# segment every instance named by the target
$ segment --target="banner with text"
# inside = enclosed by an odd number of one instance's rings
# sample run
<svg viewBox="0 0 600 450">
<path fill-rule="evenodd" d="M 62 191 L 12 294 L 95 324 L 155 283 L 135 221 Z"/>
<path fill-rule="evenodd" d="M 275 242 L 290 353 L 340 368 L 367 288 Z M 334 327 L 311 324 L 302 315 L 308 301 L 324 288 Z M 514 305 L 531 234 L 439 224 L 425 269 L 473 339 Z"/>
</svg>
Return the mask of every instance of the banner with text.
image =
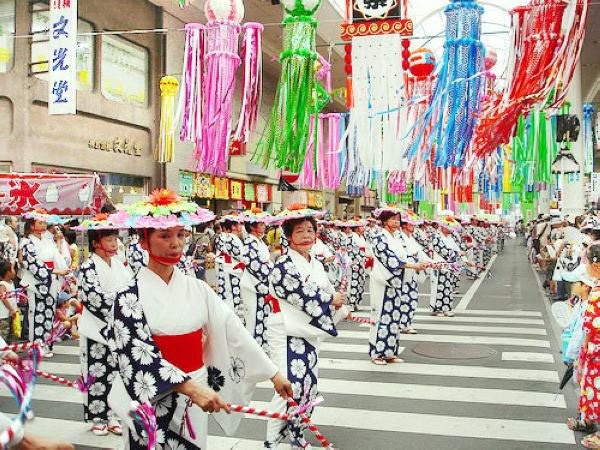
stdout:
<svg viewBox="0 0 600 450">
<path fill-rule="evenodd" d="M 76 114 L 77 94 L 76 88 L 77 64 L 76 52 L 77 46 L 77 0 L 50 0 L 50 18 L 48 67 L 49 73 L 48 86 L 49 90 L 48 95 L 49 114 L 53 115 L 66 114 Z"/>
</svg>

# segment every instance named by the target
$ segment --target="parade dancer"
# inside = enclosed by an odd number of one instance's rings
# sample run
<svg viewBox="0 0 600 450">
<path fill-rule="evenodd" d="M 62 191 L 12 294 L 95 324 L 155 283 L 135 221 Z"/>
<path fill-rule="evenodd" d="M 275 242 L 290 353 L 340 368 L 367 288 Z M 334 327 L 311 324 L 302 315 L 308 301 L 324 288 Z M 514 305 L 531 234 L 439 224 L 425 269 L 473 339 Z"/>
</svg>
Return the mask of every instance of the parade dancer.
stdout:
<svg viewBox="0 0 600 450">
<path fill-rule="evenodd" d="M 302 407 L 307 407 L 306 415 L 310 417 L 312 410 L 311 406 L 317 395 L 317 369 L 319 349 L 322 341 L 328 337 L 337 335 L 336 322 L 349 315 L 349 310 L 344 305 L 345 295 L 334 290 L 326 275 L 322 265 L 317 258 L 311 257 L 310 252 L 316 237 L 316 224 L 315 217 L 320 213 L 295 204 L 274 217 L 282 223 L 284 233 L 288 239 L 290 247 L 288 253 L 277 260 L 270 276 L 271 294 L 279 306 L 270 317 L 267 329 L 272 361 L 276 363 L 282 373 L 286 373 L 293 387 L 293 400 Z M 307 443 L 304 437 L 305 425 L 297 416 L 286 422 L 269 420 L 264 448 L 277 448 L 278 444 L 286 439 L 290 439 L 293 449 L 307 448 Z M 275 396 L 269 409 L 279 412 L 289 411 L 288 402 Z"/>
<path fill-rule="evenodd" d="M 419 284 L 424 282 L 427 276 L 426 271 L 415 272 L 411 278 L 407 277 L 406 275 L 402 286 L 401 317 L 401 333 L 410 334 L 417 334 L 418 332 L 412 326 L 418 303 L 418 298 Z M 417 263 L 430 264 L 432 260 L 426 253 L 422 246 L 418 243 L 414 236 L 416 228 L 424 223 L 413 211 L 405 211 L 401 216 L 401 237 L 404 243 L 404 248 L 407 256 L 407 260 L 412 263 Z"/>
<path fill-rule="evenodd" d="M 108 215 L 100 214 L 91 220 L 87 220 L 73 229 L 87 232 L 91 256 L 81 265 L 78 277 L 79 294 L 84 307 L 82 315 L 78 322 L 81 364 L 83 374 L 91 374 L 95 381 L 84 395 L 84 420 L 93 424 L 91 430 L 95 435 L 103 436 L 109 433 L 122 434 L 122 429 L 115 414 L 108 408 L 108 394 L 115 376 L 116 364 L 105 339 L 100 334 L 110 320 L 113 304 L 117 291 L 127 287 L 132 278 L 132 272 L 118 259 L 118 231 L 108 219 Z"/>
<path fill-rule="evenodd" d="M 241 293 L 245 314 L 246 327 L 265 352 L 269 355 L 269 348 L 266 333 L 266 324 L 271 313 L 273 305 L 269 297 L 269 276 L 273 266 L 268 247 L 263 241 L 267 223 L 270 223 L 272 216 L 258 208 L 242 213 L 247 235 L 244 242 L 242 258 L 245 265 L 245 270 L 241 279 Z"/>
<path fill-rule="evenodd" d="M 374 265 L 370 278 L 371 318 L 373 322 L 370 332 L 370 357 L 373 363 L 379 365 L 385 365 L 389 362 L 404 362 L 398 355 L 399 335 L 401 328 L 401 318 L 402 290 L 405 277 L 411 280 L 415 270 L 424 270 L 426 265 L 408 262 L 403 242 L 394 236 L 400 227 L 400 220 L 401 210 L 391 207 L 384 207 L 373 212 L 383 225 L 383 231 L 375 237 L 373 243 Z"/>
<path fill-rule="evenodd" d="M 278 393 L 285 396 L 291 395 L 291 385 L 280 373 L 232 312 L 205 282 L 182 274 L 176 266 L 180 259 L 184 244 L 183 226 L 208 222 L 214 218 L 213 214 L 190 202 L 185 202 L 169 190 L 156 191 L 145 201 L 127 206 L 123 214 L 117 213 L 116 225 L 132 226 L 138 230 L 142 247 L 149 252 L 148 268 L 142 268 L 130 286 L 116 295 L 113 311 L 113 317 L 104 333 L 111 348 L 116 354 L 119 370 L 109 397 L 109 404 L 123 421 L 125 448 L 132 450 L 146 450 L 148 445 L 142 426 L 132 421 L 129 415 L 132 400 L 142 403 L 150 402 L 156 411 L 157 427 L 157 448 L 197 450 L 207 448 L 208 416 L 205 412 L 210 412 L 228 435 L 234 432 L 243 416 L 219 413 L 228 410 L 227 403 L 244 405 L 249 402 L 256 383 L 270 379 Z"/>
<path fill-rule="evenodd" d="M 432 311 L 432 315 L 452 317 L 455 315 L 454 310 L 454 292 L 458 282 L 459 278 L 455 271 L 452 267 L 436 269 L 431 279 L 431 289 L 430 304 Z M 437 230 L 433 233 L 432 244 L 435 254 L 439 256 L 442 264 L 457 264 L 461 255 L 461 251 L 458 245 L 452 236 L 452 232 L 460 226 L 452 217 L 446 217 L 439 221 L 437 225 Z"/>
<path fill-rule="evenodd" d="M 348 299 L 347 303 L 352 310 L 356 310 L 362 303 L 365 287 L 367 269 L 371 268 L 373 264 L 372 252 L 369 245 L 363 237 L 366 221 L 356 220 L 345 223 L 350 231 L 349 239 L 348 254 L 350 262 L 351 276 L 348 293 Z"/>
<path fill-rule="evenodd" d="M 337 271 L 335 269 L 335 256 L 328 245 L 326 245 L 324 241 L 328 240 L 324 226 L 325 221 L 319 220 L 317 223 L 317 235 L 315 243 L 311 249 L 311 255 L 318 259 L 322 263 L 330 281 L 333 285 L 335 281 Z"/>
<path fill-rule="evenodd" d="M 238 316 L 244 322 L 245 318 L 241 297 L 240 280 L 245 268 L 242 258 L 243 244 L 241 239 L 243 232 L 243 225 L 241 216 L 237 214 L 229 214 L 221 218 L 221 223 L 224 231 L 219 235 L 215 245 L 216 247 L 216 256 L 215 260 L 217 272 L 217 294 Z"/>
<path fill-rule="evenodd" d="M 46 230 L 48 225 L 56 225 L 62 223 L 61 219 L 41 209 L 24 214 L 25 222 L 25 237 L 20 244 L 20 249 L 22 257 L 22 273 L 21 286 L 27 286 L 29 331 L 29 341 L 42 344 L 42 353 L 44 357 L 49 358 L 53 356 L 52 349 L 45 344 L 48 339 L 53 328 L 57 297 L 60 287 L 59 276 L 65 276 L 70 272 L 63 257 L 62 257 L 53 241 L 42 237 Z"/>
</svg>

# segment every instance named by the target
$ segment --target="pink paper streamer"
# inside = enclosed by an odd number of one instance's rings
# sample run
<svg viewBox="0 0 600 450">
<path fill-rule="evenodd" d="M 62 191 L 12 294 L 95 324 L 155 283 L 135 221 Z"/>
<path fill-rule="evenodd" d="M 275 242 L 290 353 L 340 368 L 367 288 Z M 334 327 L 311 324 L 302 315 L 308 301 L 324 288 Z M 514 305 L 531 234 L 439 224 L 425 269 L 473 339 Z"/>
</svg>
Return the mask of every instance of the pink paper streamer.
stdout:
<svg viewBox="0 0 600 450">
<path fill-rule="evenodd" d="M 311 121 L 309 131 L 309 140 L 305 157 L 304 165 L 298 181 L 300 186 L 303 188 L 312 189 L 318 189 L 319 185 L 316 174 L 314 162 L 315 154 L 315 134 L 314 130 L 315 122 L 315 115 L 311 116 Z"/>
<path fill-rule="evenodd" d="M 185 41 L 183 75 L 182 86 L 183 84 L 182 96 L 180 100 L 179 110 L 183 109 L 183 113 L 182 126 L 180 136 L 180 141 L 192 141 L 194 142 L 202 140 L 202 129 L 201 124 L 203 96 L 203 71 L 202 67 L 203 63 L 205 50 L 204 37 L 204 25 L 197 23 L 185 24 L 186 37 Z"/>
<path fill-rule="evenodd" d="M 204 97 L 202 123 L 203 135 L 201 140 L 197 139 L 194 155 L 197 170 L 220 176 L 225 176 L 227 169 L 233 100 L 236 83 L 236 73 L 241 61 L 237 53 L 239 36 L 241 28 L 237 22 L 217 20 L 208 23 L 205 30 L 206 34 L 206 44 L 204 90 Z"/>
<path fill-rule="evenodd" d="M 242 143 L 248 143 L 250 132 L 255 130 L 257 124 L 260 105 L 262 94 L 262 50 L 261 41 L 264 28 L 262 24 L 253 22 L 242 25 L 243 37 L 241 52 L 241 56 L 243 60 L 243 70 L 242 103 L 240 113 L 234 139 Z"/>
</svg>

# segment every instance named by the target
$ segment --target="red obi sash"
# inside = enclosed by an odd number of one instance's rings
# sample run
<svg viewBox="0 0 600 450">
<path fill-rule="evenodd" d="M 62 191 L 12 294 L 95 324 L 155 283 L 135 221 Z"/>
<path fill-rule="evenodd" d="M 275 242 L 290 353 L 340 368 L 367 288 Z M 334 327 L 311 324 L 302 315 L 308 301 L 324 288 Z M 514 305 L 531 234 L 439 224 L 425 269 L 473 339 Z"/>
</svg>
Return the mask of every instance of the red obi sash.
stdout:
<svg viewBox="0 0 600 450">
<path fill-rule="evenodd" d="M 272 312 L 273 314 L 280 313 L 281 311 L 279 301 L 277 298 L 270 294 L 268 294 L 265 298 L 265 303 L 270 304 L 272 308 Z"/>
<path fill-rule="evenodd" d="M 43 262 L 49 269 L 54 270 L 55 266 L 55 265 L 54 261 L 43 261 Z"/>
<path fill-rule="evenodd" d="M 154 335 L 153 338 L 155 343 L 161 352 L 163 358 L 184 372 L 189 373 L 198 370 L 204 366 L 203 356 L 202 329 L 190 333 L 178 335 Z"/>
</svg>

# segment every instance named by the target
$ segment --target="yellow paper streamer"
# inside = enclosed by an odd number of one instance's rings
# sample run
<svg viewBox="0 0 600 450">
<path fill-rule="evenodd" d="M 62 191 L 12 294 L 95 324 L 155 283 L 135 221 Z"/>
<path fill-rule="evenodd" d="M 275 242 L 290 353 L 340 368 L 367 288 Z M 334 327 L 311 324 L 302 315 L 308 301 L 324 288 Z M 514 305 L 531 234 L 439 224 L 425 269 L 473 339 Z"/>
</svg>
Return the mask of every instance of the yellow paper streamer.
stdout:
<svg viewBox="0 0 600 450">
<path fill-rule="evenodd" d="M 175 133 L 174 122 L 175 98 L 178 92 L 179 82 L 175 77 L 169 76 L 161 77 L 160 83 L 161 97 L 161 115 L 159 141 L 155 154 L 155 160 L 161 163 L 174 162 Z"/>
</svg>

